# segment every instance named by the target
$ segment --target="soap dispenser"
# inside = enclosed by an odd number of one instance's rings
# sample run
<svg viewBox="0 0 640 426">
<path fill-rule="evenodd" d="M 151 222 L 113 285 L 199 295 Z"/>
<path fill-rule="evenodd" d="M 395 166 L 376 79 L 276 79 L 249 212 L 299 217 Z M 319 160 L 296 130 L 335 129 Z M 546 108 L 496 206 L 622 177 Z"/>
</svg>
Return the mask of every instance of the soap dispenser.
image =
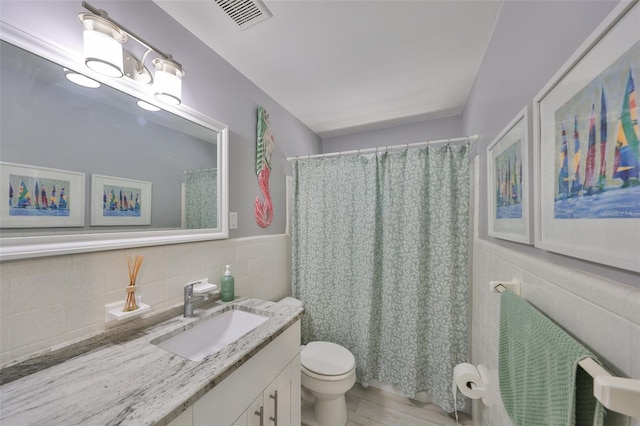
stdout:
<svg viewBox="0 0 640 426">
<path fill-rule="evenodd" d="M 227 302 L 234 300 L 234 279 L 230 272 L 230 265 L 225 265 L 225 271 L 224 276 L 221 281 L 221 302 Z"/>
</svg>

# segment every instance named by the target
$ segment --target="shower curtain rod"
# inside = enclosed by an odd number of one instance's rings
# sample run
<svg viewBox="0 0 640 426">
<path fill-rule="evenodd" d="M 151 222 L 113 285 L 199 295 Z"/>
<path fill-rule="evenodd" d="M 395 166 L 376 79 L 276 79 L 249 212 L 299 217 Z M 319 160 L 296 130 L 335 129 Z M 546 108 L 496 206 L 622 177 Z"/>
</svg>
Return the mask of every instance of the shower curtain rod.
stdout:
<svg viewBox="0 0 640 426">
<path fill-rule="evenodd" d="M 290 157 L 286 157 L 287 162 L 300 159 L 307 159 L 324 158 L 334 156 L 338 156 L 360 154 L 372 153 L 380 151 L 389 151 L 394 149 L 411 148 L 419 147 L 433 144 L 444 143 L 473 142 L 479 139 L 480 135 L 474 135 L 456 138 L 452 138 L 428 141 L 406 144 L 379 147 L 354 150 L 311 155 Z"/>
</svg>

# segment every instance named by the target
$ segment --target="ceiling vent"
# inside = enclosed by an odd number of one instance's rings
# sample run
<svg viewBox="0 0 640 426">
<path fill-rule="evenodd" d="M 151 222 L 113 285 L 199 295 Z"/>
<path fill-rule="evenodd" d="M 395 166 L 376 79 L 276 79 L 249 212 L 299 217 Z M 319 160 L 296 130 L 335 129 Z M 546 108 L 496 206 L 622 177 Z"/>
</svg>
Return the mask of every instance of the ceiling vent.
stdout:
<svg viewBox="0 0 640 426">
<path fill-rule="evenodd" d="M 265 20 L 270 18 L 273 15 L 261 0 L 215 0 L 216 2 L 231 19 L 239 26 L 240 30 L 244 30 Z"/>
</svg>

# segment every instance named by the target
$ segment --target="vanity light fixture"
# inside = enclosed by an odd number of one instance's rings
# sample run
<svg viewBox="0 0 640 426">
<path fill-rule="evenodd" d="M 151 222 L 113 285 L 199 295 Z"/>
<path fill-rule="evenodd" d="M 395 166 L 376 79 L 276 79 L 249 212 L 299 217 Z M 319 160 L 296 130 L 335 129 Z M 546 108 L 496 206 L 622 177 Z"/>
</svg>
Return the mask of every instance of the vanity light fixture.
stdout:
<svg viewBox="0 0 640 426">
<path fill-rule="evenodd" d="M 81 86 L 89 88 L 97 88 L 101 86 L 100 83 L 84 75 L 68 69 L 67 68 L 63 68 L 64 73 L 66 78 L 70 81 Z"/>
<path fill-rule="evenodd" d="M 108 16 L 105 12 L 104 17 L 88 13 L 82 13 L 78 17 L 84 28 L 83 37 L 85 60 L 85 64 L 91 69 L 106 76 L 118 78 L 123 76 L 123 49 L 122 45 L 127 39 L 126 34 L 119 28 L 108 20 Z"/>
<path fill-rule="evenodd" d="M 155 112 L 159 111 L 162 109 L 154 105 L 144 101 L 138 99 L 137 104 L 139 107 L 148 111 Z"/>
<path fill-rule="evenodd" d="M 156 58 L 152 62 L 155 68 L 155 97 L 167 103 L 174 105 L 179 105 L 181 102 L 181 82 L 184 72 L 181 67 L 171 60 L 171 58 L 167 59 Z"/>
<path fill-rule="evenodd" d="M 84 29 L 83 35 L 85 63 L 90 69 L 106 76 L 116 78 L 125 77 L 141 85 L 153 85 L 154 94 L 157 99 L 172 105 L 179 105 L 181 101 L 182 78 L 186 75 L 181 64 L 175 61 L 172 56 L 161 51 L 137 35 L 109 17 L 108 13 L 101 9 L 97 9 L 83 0 L 82 6 L 91 13 L 79 13 L 78 18 Z M 145 51 L 139 59 L 130 50 L 123 47 L 128 40 L 134 40 L 144 47 Z M 152 61 L 155 73 L 153 76 L 145 64 L 146 60 L 151 53 L 159 56 Z"/>
</svg>

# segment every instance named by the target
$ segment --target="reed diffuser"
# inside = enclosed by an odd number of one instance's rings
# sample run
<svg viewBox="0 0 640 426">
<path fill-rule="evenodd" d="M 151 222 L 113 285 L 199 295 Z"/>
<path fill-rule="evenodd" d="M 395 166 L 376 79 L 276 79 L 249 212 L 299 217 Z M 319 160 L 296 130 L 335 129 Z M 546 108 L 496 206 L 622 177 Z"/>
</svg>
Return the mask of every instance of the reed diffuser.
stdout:
<svg viewBox="0 0 640 426">
<path fill-rule="evenodd" d="M 129 286 L 127 286 L 127 296 L 123 312 L 129 312 L 138 309 L 135 295 L 136 283 L 137 276 L 145 256 L 136 255 L 132 262 L 131 258 L 127 255 L 127 262 L 130 281 Z"/>
</svg>

